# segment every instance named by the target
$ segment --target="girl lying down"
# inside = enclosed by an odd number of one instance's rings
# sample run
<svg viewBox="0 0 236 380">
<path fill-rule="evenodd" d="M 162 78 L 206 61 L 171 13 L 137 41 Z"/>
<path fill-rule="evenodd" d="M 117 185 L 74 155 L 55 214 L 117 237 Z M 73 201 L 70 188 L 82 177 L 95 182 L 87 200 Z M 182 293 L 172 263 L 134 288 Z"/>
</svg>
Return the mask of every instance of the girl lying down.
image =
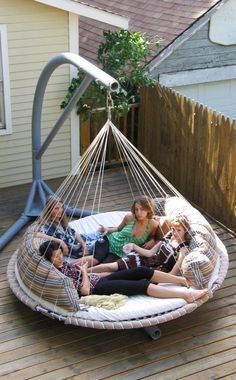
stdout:
<svg viewBox="0 0 236 380">
<path fill-rule="evenodd" d="M 83 264 L 78 268 L 70 264 L 64 263 L 62 250 L 59 243 L 52 241 L 46 241 L 39 248 L 40 253 L 44 258 L 48 260 L 61 272 L 72 279 L 75 287 L 77 289 L 79 296 L 92 294 L 105 295 L 110 295 L 116 293 L 124 294 L 128 296 L 133 295 L 146 295 L 161 298 L 183 298 L 187 303 L 191 303 L 207 294 L 208 288 L 199 290 L 195 289 L 188 289 L 185 287 L 180 287 L 187 285 L 186 279 L 182 277 L 143 267 L 122 271 L 110 274 L 105 273 L 101 274 L 88 274 L 87 269 L 88 263 Z M 172 289 L 158 284 L 163 282 L 175 284 L 180 286 L 178 289 Z"/>
</svg>

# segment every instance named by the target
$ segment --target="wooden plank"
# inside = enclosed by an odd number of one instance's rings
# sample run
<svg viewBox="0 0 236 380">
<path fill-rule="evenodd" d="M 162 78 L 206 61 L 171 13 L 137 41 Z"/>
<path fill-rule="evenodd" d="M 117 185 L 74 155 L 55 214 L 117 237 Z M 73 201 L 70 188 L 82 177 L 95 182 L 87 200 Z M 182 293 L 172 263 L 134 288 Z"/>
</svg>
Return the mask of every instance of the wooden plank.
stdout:
<svg viewBox="0 0 236 380">
<path fill-rule="evenodd" d="M 224 362 L 233 361 L 236 350 L 235 348 L 228 349 L 223 351 L 224 352 L 212 354 L 210 349 L 213 347 L 209 347 L 209 357 L 200 359 L 194 361 L 194 365 L 184 364 L 180 367 L 176 361 L 172 364 L 175 364 L 179 366 L 174 368 L 178 374 L 177 379 L 182 378 L 187 375 L 187 379 L 195 370 L 195 377 L 199 373 L 198 378 L 202 374 L 199 372 L 199 368 L 203 369 L 207 366 L 216 366 L 219 362 L 224 363 Z M 158 375 L 162 377 L 163 380 L 172 380 L 173 372 L 170 368 L 170 370 L 162 372 L 158 372 Z M 152 380 L 156 379 L 157 374 L 145 378 Z M 222 348 L 225 348 L 228 342 L 223 341 L 222 344 Z M 192 351 L 189 355 L 191 360 L 195 353 L 194 351 L 192 356 Z M 116 377 L 113 379 L 117 379 Z M 126 378 L 129 379 L 129 377 Z"/>
<path fill-rule="evenodd" d="M 116 343 L 113 349 L 111 355 L 109 353 L 111 349 L 111 346 L 105 345 L 102 343 L 103 348 L 96 350 L 92 347 L 89 352 L 91 352 L 93 358 L 92 361 L 94 367 L 95 363 L 95 358 L 97 363 L 101 363 L 102 366 L 104 357 L 102 354 L 104 349 L 106 353 L 106 364 L 108 365 L 110 360 L 126 359 L 128 353 L 132 357 L 136 358 L 137 354 L 142 355 L 144 347 L 147 356 L 150 348 L 152 352 L 152 348 L 147 343 L 146 347 L 137 343 L 133 339 L 133 344 L 136 346 L 134 350 L 133 348 L 131 353 L 129 348 L 126 348 L 125 344 L 126 340 L 123 341 L 121 349 Z M 45 365 L 49 371 L 49 366 L 55 370 L 65 366 L 63 362 L 58 355 L 57 355 L 55 360 L 46 363 Z M 214 329 L 212 335 L 217 337 L 218 332 L 214 330 L 220 328 L 218 327 L 224 323 L 225 328 L 227 325 L 226 319 L 219 318 L 217 326 L 211 323 L 205 326 L 205 331 L 209 331 L 209 328 Z M 167 332 L 167 343 L 172 340 L 177 343 L 178 348 L 180 343 L 179 333 L 177 333 L 178 329 L 172 335 Z M 76 362 L 83 360 L 81 359 L 82 352 L 78 355 L 74 352 L 75 348 L 73 348 L 74 354 L 72 358 L 70 355 L 70 361 L 66 363 L 68 364 Z M 192 335 L 187 329 L 181 334 L 181 341 L 186 342 L 186 339 L 192 340 Z M 203 332 L 200 326 L 196 326 L 194 331 L 194 335 L 198 336 L 199 334 L 204 337 Z M 235 321 L 235 317 L 228 317 L 228 331 L 231 331 L 232 325 Z M 85 367 L 84 362 L 81 363 L 84 369 L 88 369 L 91 364 L 87 363 Z M 25 376 L 26 372 L 19 372 L 20 376 Z M 163 340 L 161 346 L 167 344 Z M 27 363 L 31 360 L 28 358 Z M 92 342 L 89 342 L 90 347 Z M 128 341 L 131 339 L 129 337 Z M 33 371 L 33 368 L 30 369 Z M 49 360 L 49 356 L 47 359 Z M 211 314 L 214 315 L 214 313 Z M 68 370 L 67 373 L 68 376 Z"/>
<path fill-rule="evenodd" d="M 180 369 L 180 365 L 184 365 L 187 361 L 186 357 L 188 357 L 188 362 L 195 361 L 201 361 L 207 363 L 205 359 L 201 358 L 205 355 L 211 355 L 211 360 L 218 365 L 219 361 L 218 357 L 222 354 L 222 363 L 225 359 L 222 353 L 217 353 L 219 342 L 214 342 L 205 347 L 201 345 L 197 347 L 202 338 L 194 338 L 186 341 L 175 343 L 167 349 L 166 347 L 155 349 L 153 344 L 152 349 L 147 352 L 145 344 L 136 348 L 137 354 L 127 358 L 127 351 L 116 351 L 106 355 L 106 360 L 104 363 L 104 357 L 98 356 L 89 361 L 79 361 L 77 357 L 77 363 L 72 366 L 59 369 L 53 371 L 57 379 L 64 379 L 73 376 L 79 375 L 79 380 L 88 379 L 94 379 L 98 380 L 110 377 L 117 380 L 129 379 L 146 378 L 154 374 L 153 380 L 162 375 L 163 371 L 170 369 L 170 375 L 169 379 L 173 380 L 173 368 L 178 374 Z M 236 348 L 234 348 L 234 338 L 231 337 L 227 338 L 227 333 L 222 336 L 221 344 L 224 351 L 228 351 L 227 354 L 231 360 L 234 356 L 236 352 Z M 50 379 L 51 374 L 50 369 L 51 362 L 49 362 L 47 368 L 48 373 L 44 375 L 42 373 L 39 378 L 43 380 Z M 192 366 L 186 365 L 190 373 Z M 214 339 L 215 332 L 211 338 Z M 181 352 L 181 356 L 177 354 Z M 122 362 L 120 359 L 123 357 Z M 166 376 L 164 371 L 165 379 Z"/>
<path fill-rule="evenodd" d="M 234 380 L 235 378 L 235 362 L 236 361 L 232 360 L 214 367 L 204 370 L 198 369 L 198 372 L 195 374 L 189 375 L 186 377 L 181 377 L 181 380 L 196 380 L 200 378 L 203 379 L 219 379 L 219 378 L 223 379 Z"/>
<path fill-rule="evenodd" d="M 235 334 L 236 316 L 235 296 L 236 292 L 236 238 L 221 226 L 209 219 L 214 229 L 223 241 L 229 251 L 230 268 L 222 287 L 217 291 L 212 299 L 192 313 L 160 325 L 162 336 L 158 342 L 150 340 L 143 330 L 136 329 L 124 331 L 112 331 L 89 329 L 72 326 L 66 326 L 29 309 L 12 294 L 6 279 L 6 271 L 8 259 L 19 244 L 23 231 L 5 247 L 0 256 L 0 286 L 1 290 L 0 301 L 0 372 L 1 379 L 29 379 L 34 378 L 42 380 L 47 379 L 102 379 L 106 378 L 119 379 L 158 378 L 163 379 L 195 378 L 201 374 L 201 378 L 208 377 L 215 374 L 219 377 L 223 377 L 223 369 L 227 378 L 236 377 L 236 370 L 233 366 L 236 359 L 236 338 Z M 21 213 L 28 193 L 29 185 L 0 190 L 0 208 L 1 218 L 4 222 L 4 228 L 11 225 Z M 113 169 L 108 171 L 108 175 L 104 192 L 105 198 L 103 205 L 108 210 L 113 210 L 114 206 L 120 208 L 123 204 L 130 208 L 130 196 L 121 179 L 119 170 Z M 56 188 L 62 179 L 48 181 L 51 188 Z"/>
<path fill-rule="evenodd" d="M 79 360 L 83 363 L 86 358 L 89 354 L 96 355 L 96 351 L 100 356 L 108 350 L 111 352 L 118 346 L 122 345 L 126 350 L 132 343 L 132 341 L 139 344 L 142 339 L 142 334 L 138 330 L 136 334 L 132 334 L 132 340 L 130 339 L 130 335 L 123 332 L 114 334 L 121 337 L 115 339 L 111 334 L 103 333 L 103 339 L 95 341 L 94 336 L 88 337 L 80 342 L 68 343 L 68 346 L 56 347 L 56 349 L 51 349 L 47 352 L 31 355 L 27 357 L 27 368 L 25 368 L 26 364 L 25 360 L 18 360 L 11 363 L 19 376 L 19 378 L 25 378 L 39 376 L 43 376 L 51 371 L 56 371 L 55 375 L 57 379 L 57 369 L 64 365 L 64 360 L 63 360 L 65 349 L 68 350 L 67 365 L 71 366 Z M 1 378 L 5 379 L 6 373 L 9 371 L 10 365 L 2 365 L 0 369 Z M 14 372 L 11 376 L 9 373 L 9 379 L 14 379 Z"/>
</svg>

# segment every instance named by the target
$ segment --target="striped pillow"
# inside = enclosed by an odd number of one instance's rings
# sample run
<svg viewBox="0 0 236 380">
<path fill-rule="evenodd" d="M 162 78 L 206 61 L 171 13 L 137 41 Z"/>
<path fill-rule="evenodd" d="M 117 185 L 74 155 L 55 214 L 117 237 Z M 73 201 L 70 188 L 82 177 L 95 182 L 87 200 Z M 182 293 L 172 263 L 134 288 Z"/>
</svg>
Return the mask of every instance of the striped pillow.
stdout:
<svg viewBox="0 0 236 380">
<path fill-rule="evenodd" d="M 206 223 L 204 225 L 199 223 L 191 223 L 191 231 L 193 231 L 196 237 L 195 241 L 196 240 L 199 239 L 199 241 L 202 240 L 206 241 L 213 249 L 215 249 L 217 245 L 215 235 L 211 228 L 211 226 L 207 224 L 207 220 Z M 193 239 L 193 244 L 194 242 L 194 237 Z"/>
<path fill-rule="evenodd" d="M 166 198 L 161 198 L 162 197 L 158 198 L 155 198 L 153 199 L 154 203 L 154 213 L 157 215 L 165 215 L 165 206 Z"/>
<path fill-rule="evenodd" d="M 59 271 L 47 260 L 46 260 L 38 254 L 38 246 L 42 243 L 42 239 L 37 239 L 33 238 L 34 234 L 32 234 L 33 230 L 31 225 L 25 236 L 23 243 L 19 250 L 17 258 L 17 268 L 22 281 L 29 289 L 39 297 L 51 303 L 56 306 L 64 308 L 67 311 L 73 312 L 79 310 L 79 297 L 71 279 L 65 276 Z"/>
<path fill-rule="evenodd" d="M 182 271 L 183 275 L 188 281 L 191 286 L 197 289 L 201 289 L 207 287 L 213 271 L 214 266 L 208 257 L 200 252 L 198 252 L 195 250 L 188 254 L 184 259 L 182 265 Z"/>
<path fill-rule="evenodd" d="M 189 246 L 189 251 L 192 252 L 198 252 L 205 255 L 211 261 L 214 266 L 216 262 L 218 257 L 218 252 L 216 244 L 216 239 L 212 240 L 210 245 L 209 240 L 205 240 L 202 236 L 196 234 L 192 239 Z"/>
<path fill-rule="evenodd" d="M 208 283 L 219 255 L 216 240 L 216 236 L 211 226 L 201 213 L 183 198 L 175 197 L 171 197 L 166 200 L 165 208 L 167 216 L 173 218 L 180 214 L 184 215 L 188 218 L 190 225 L 192 238 L 188 247 L 189 251 L 182 264 L 182 271 L 186 277 L 195 288 L 204 288 Z"/>
</svg>

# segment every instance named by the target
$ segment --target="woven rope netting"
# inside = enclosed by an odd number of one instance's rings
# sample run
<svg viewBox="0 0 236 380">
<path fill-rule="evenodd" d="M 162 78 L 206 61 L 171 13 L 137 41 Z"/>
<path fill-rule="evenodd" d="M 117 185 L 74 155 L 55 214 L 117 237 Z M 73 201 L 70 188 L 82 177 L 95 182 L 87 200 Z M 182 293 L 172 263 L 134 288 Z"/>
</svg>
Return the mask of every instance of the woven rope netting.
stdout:
<svg viewBox="0 0 236 380">
<path fill-rule="evenodd" d="M 121 205 L 121 210 L 129 210 L 134 199 L 138 195 L 145 195 L 154 198 L 165 198 L 169 196 L 174 196 L 183 197 L 171 184 L 116 127 L 108 117 L 107 121 L 90 145 L 77 164 L 69 174 L 55 193 L 55 197 L 63 201 L 65 207 L 65 211 L 69 216 L 70 221 L 77 216 L 76 210 L 80 210 L 81 217 L 94 213 L 104 212 L 108 211 L 103 205 L 103 193 L 110 184 L 106 181 L 106 162 L 108 146 L 113 141 L 112 152 L 116 151 L 117 160 L 120 164 L 119 177 L 122 184 L 123 182 L 129 197 L 129 206 L 125 208 Z M 160 203 L 158 207 L 158 213 L 163 216 L 164 213 L 163 204 Z M 43 218 L 39 217 L 39 223 L 43 224 L 49 215 L 45 213 Z"/>
<path fill-rule="evenodd" d="M 183 198 L 182 196 L 171 184 L 142 154 L 118 129 L 112 122 L 110 118 L 108 119 L 79 161 L 60 186 L 53 197 L 52 202 L 56 199 L 62 200 L 65 206 L 65 213 L 69 214 L 69 222 L 77 217 L 76 210 L 80 210 L 81 217 L 89 214 L 109 211 L 102 204 L 104 188 L 112 184 L 106 181 L 106 162 L 108 146 L 112 138 L 113 144 L 113 151 L 116 151 L 120 165 L 119 178 L 121 182 L 125 184 L 126 189 L 129 194 L 129 206 L 125 208 L 121 206 L 121 210 L 125 210 L 129 211 L 134 199 L 138 195 L 145 195 L 155 199 L 156 198 L 165 199 L 170 196 L 177 196 Z M 37 219 L 40 225 L 45 223 L 48 219 L 50 211 L 46 212 Z M 160 202 L 157 207 L 157 214 L 164 215 L 164 204 Z"/>
<path fill-rule="evenodd" d="M 148 195 L 153 198 L 158 197 L 164 197 L 171 195 L 182 196 L 168 181 L 131 143 L 115 126 L 109 119 L 108 120 L 74 168 L 62 184 L 57 190 L 56 195 L 60 198 L 67 204 L 75 208 L 79 207 L 85 210 L 92 193 L 93 201 L 89 203 L 91 212 L 101 212 L 101 203 L 105 171 L 106 159 L 109 137 L 110 132 L 116 145 L 112 148 L 117 150 L 120 164 L 123 169 L 123 175 L 126 179 L 132 199 L 138 194 L 143 194 Z"/>
</svg>

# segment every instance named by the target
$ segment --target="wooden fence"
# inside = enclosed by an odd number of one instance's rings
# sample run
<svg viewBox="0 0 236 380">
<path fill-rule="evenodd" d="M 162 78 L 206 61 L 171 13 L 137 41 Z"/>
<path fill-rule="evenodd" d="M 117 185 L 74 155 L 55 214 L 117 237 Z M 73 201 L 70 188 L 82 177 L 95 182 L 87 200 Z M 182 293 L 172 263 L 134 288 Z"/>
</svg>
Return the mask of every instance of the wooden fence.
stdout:
<svg viewBox="0 0 236 380">
<path fill-rule="evenodd" d="M 232 230 L 236 231 L 236 122 L 201 105 L 192 101 L 170 89 L 157 85 L 153 88 L 142 89 L 140 106 L 136 104 L 132 106 L 127 116 L 116 118 L 113 122 L 129 139 L 185 197 L 197 205 Z M 106 120 L 105 115 L 103 119 L 97 119 L 81 120 L 81 153 L 85 151 Z M 106 164 L 110 165 L 119 163 L 119 156 L 112 139 L 108 147 Z"/>
<path fill-rule="evenodd" d="M 236 231 L 236 122 L 197 103 L 190 100 L 170 89 L 157 85 L 153 88 L 142 89 L 140 111 L 140 124 L 138 140 L 138 148 L 177 189 L 187 198 L 232 230 Z"/>
</svg>

